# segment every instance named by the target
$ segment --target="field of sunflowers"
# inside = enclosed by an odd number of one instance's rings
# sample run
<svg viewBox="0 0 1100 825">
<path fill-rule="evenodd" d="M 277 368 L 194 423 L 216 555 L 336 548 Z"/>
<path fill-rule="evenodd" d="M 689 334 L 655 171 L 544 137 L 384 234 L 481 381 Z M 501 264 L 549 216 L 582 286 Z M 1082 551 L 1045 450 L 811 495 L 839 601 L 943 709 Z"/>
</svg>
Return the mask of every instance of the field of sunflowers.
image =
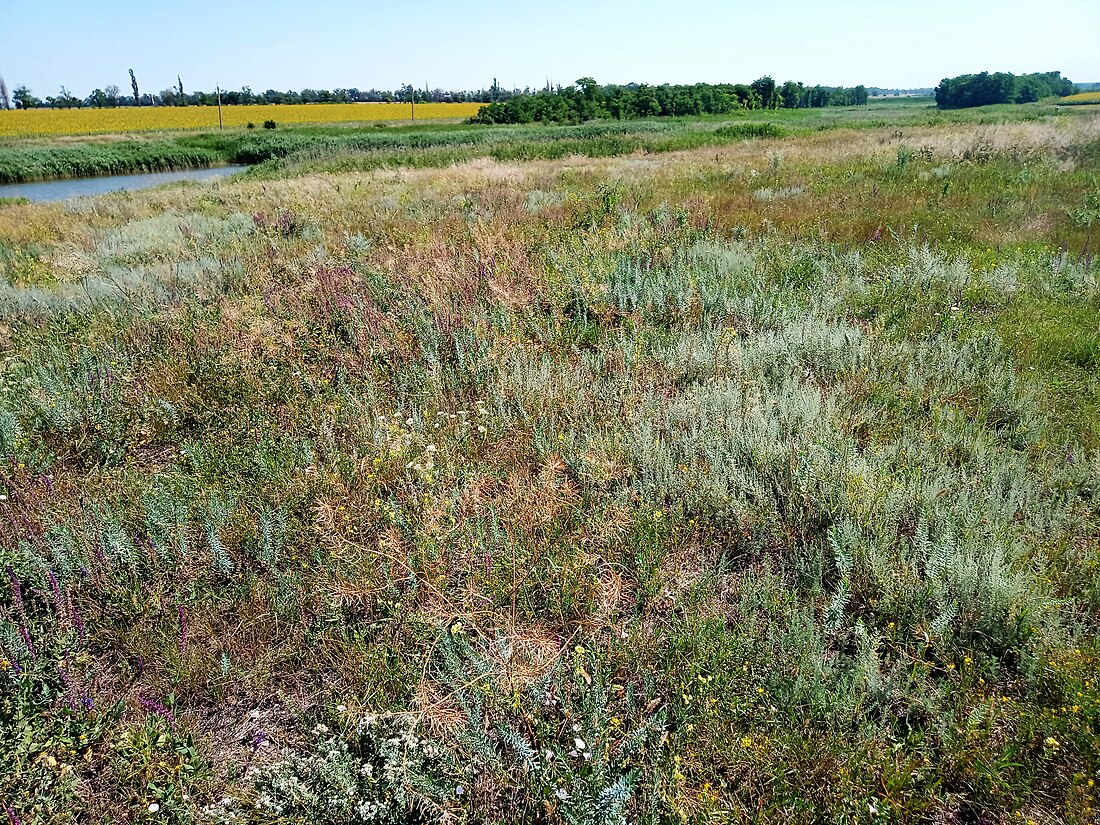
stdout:
<svg viewBox="0 0 1100 825">
<path fill-rule="evenodd" d="M 1090 92 L 1085 92 L 1061 98 L 1058 102 L 1061 105 L 1077 105 L 1100 104 L 1100 91 L 1094 91 Z"/>
<path fill-rule="evenodd" d="M 0 137 L 22 137 L 216 128 L 218 124 L 218 109 L 214 106 L 97 108 L 0 111 Z M 397 121 L 410 119 L 410 106 L 405 103 L 349 103 L 343 104 L 259 105 L 222 106 L 222 117 L 225 127 L 241 127 L 253 122 L 257 127 L 269 119 L 281 124 Z M 477 113 L 481 103 L 430 103 L 416 105 L 416 120 L 467 118 Z"/>
</svg>

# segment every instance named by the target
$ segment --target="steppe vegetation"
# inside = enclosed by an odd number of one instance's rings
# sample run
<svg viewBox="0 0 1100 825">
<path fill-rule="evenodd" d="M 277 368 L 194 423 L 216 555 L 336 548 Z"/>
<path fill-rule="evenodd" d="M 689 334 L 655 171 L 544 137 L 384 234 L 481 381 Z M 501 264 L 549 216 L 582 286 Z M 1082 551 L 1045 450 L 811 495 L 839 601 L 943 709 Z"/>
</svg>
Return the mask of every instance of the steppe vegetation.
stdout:
<svg viewBox="0 0 1100 825">
<path fill-rule="evenodd" d="M 46 205 L 0 204 L 0 803 L 11 823 L 136 822 L 221 823 L 1096 822 L 1100 750 L 1100 289 L 1094 256 L 1100 228 L 1100 121 L 1089 109 L 1016 109 L 969 115 L 779 121 L 773 132 L 737 133 L 748 121 L 661 124 L 621 133 L 476 131 L 505 137 L 418 145 L 372 148 L 334 140 L 274 156 L 249 177 Z"/>
</svg>

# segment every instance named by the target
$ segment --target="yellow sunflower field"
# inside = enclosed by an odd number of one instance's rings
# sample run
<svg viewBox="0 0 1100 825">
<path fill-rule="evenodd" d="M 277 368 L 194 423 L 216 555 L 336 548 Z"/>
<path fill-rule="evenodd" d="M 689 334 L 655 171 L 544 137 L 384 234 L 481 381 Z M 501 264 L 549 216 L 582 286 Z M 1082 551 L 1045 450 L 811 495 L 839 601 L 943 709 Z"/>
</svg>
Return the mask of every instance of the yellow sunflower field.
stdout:
<svg viewBox="0 0 1100 825">
<path fill-rule="evenodd" d="M 152 131 L 157 130 L 206 130 L 218 128 L 218 108 L 214 106 L 162 107 L 147 107 L 56 109 L 39 109 L 0 111 L 0 137 L 20 137 Z M 225 127 L 241 127 L 253 122 L 258 127 L 269 119 L 279 124 L 320 124 L 325 123 L 399 121 L 411 119 L 410 105 L 406 103 L 342 103 L 336 104 L 253 105 L 222 106 L 222 119 Z M 483 104 L 476 103 L 434 103 L 416 104 L 415 120 L 461 119 L 475 115 Z"/>
</svg>

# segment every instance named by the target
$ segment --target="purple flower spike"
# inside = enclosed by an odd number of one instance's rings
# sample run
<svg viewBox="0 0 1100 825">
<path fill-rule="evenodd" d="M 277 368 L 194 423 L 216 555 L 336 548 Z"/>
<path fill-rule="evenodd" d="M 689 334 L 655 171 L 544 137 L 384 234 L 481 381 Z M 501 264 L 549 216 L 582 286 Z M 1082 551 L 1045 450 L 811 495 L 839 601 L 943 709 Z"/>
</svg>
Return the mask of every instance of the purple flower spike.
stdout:
<svg viewBox="0 0 1100 825">
<path fill-rule="evenodd" d="M 186 619 L 182 605 L 177 605 L 177 609 L 180 629 L 179 632 L 179 648 L 181 653 L 183 652 L 186 646 L 187 636 L 188 629 Z"/>
<path fill-rule="evenodd" d="M 19 581 L 10 565 L 6 565 L 5 567 L 9 580 L 13 601 L 23 621 L 26 622 L 26 614 L 21 587 Z"/>
<path fill-rule="evenodd" d="M 27 626 L 24 624 L 19 626 L 20 635 L 30 655 L 33 659 L 36 655 L 32 640 Z"/>
</svg>

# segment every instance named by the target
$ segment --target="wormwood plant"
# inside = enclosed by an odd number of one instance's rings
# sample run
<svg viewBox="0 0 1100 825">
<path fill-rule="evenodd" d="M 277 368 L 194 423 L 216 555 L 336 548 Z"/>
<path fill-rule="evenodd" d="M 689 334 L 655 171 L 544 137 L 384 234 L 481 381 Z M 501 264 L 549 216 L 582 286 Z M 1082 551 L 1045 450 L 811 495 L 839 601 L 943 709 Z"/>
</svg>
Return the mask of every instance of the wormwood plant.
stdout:
<svg viewBox="0 0 1100 825">
<path fill-rule="evenodd" d="M 502 636 L 489 643 L 474 643 L 462 628 L 453 627 L 440 636 L 434 691 L 461 712 L 462 721 L 452 730 L 455 746 L 467 767 L 470 818 L 490 817 L 499 821 L 523 821 L 544 811 L 551 821 L 576 825 L 621 825 L 629 820 L 650 821 L 658 803 L 657 769 L 663 757 L 666 717 L 654 698 L 652 681 L 630 679 L 625 683 L 611 679 L 597 657 L 578 644 L 541 676 L 525 682 L 508 677 L 514 657 L 510 641 Z"/>
<path fill-rule="evenodd" d="M 423 736 L 413 715 L 366 716 L 355 722 L 346 722 L 344 731 L 334 731 L 322 723 L 314 726 L 309 751 L 286 751 L 281 759 L 251 774 L 255 790 L 254 807 L 259 814 L 283 821 L 300 819 L 342 825 L 354 823 L 398 825 L 447 821 L 445 803 L 453 799 L 456 770 L 452 754 Z M 248 821 L 239 814 L 233 799 L 204 811 L 209 820 L 228 823 Z"/>
</svg>

